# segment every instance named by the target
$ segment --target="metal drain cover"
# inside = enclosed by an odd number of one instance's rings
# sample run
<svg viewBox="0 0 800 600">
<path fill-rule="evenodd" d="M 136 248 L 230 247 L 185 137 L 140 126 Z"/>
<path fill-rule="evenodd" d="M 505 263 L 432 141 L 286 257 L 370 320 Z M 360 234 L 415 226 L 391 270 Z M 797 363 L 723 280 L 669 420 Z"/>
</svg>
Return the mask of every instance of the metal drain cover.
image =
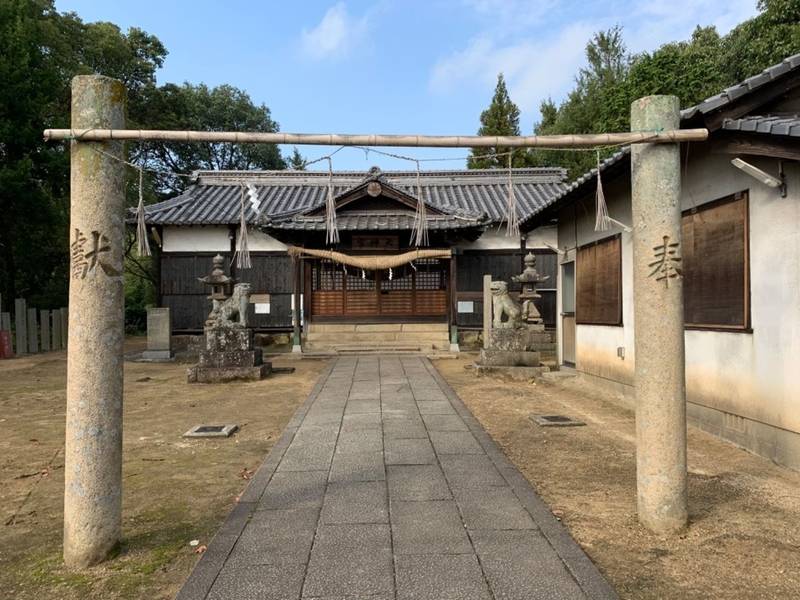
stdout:
<svg viewBox="0 0 800 600">
<path fill-rule="evenodd" d="M 182 435 L 183 437 L 190 438 L 213 437 L 228 437 L 240 428 L 235 424 L 226 424 L 224 425 L 197 425 Z"/>
<path fill-rule="evenodd" d="M 560 427 L 583 426 L 587 425 L 584 422 L 573 419 L 570 417 L 562 415 L 530 415 L 530 419 L 532 420 L 540 426 L 545 427 Z"/>
</svg>

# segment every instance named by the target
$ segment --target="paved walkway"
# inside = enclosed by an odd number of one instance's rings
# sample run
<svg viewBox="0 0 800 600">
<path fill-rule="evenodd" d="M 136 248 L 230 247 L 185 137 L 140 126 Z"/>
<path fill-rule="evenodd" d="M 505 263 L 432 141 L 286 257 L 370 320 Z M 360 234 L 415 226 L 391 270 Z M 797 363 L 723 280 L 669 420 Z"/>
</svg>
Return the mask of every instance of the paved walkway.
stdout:
<svg viewBox="0 0 800 600">
<path fill-rule="evenodd" d="M 199 562 L 178 596 L 179 600 L 222 599 L 354 599 L 508 600 L 617 598 L 586 555 L 536 495 L 517 469 L 508 461 L 427 359 L 416 357 L 338 357 L 320 379 L 307 401 L 298 411 Z"/>
</svg>

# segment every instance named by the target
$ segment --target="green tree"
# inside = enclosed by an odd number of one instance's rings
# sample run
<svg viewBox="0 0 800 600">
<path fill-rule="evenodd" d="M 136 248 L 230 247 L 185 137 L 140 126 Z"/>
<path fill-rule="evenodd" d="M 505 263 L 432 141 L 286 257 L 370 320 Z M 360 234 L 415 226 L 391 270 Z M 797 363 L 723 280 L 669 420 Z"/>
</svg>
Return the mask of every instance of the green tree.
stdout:
<svg viewBox="0 0 800 600">
<path fill-rule="evenodd" d="M 296 147 L 294 147 L 293 152 L 288 162 L 291 169 L 295 170 L 299 170 L 303 171 L 306 170 L 306 162 L 304 157 L 300 153 Z"/>
<path fill-rule="evenodd" d="M 800 0 L 759 0 L 758 7 L 760 14 L 742 23 L 732 30 L 724 39 L 724 55 L 723 68 L 730 82 L 740 81 L 789 56 L 800 52 Z"/>
<path fill-rule="evenodd" d="M 714 27 L 697 27 L 689 40 L 668 43 L 652 52 L 645 52 L 629 57 L 626 52 L 621 30 L 617 27 L 593 36 L 586 48 L 587 67 L 579 71 L 574 88 L 557 108 L 551 100 L 544 101 L 540 107 L 541 119 L 534 127 L 536 134 L 559 134 L 624 131 L 629 129 L 630 103 L 638 97 L 655 94 L 672 94 L 679 97 L 683 108 L 693 105 L 787 57 L 800 52 L 800 0 L 759 0 L 760 14 L 742 23 L 725 36 L 720 36 Z M 594 153 L 535 150 L 528 154 L 532 164 L 567 167 L 571 177 L 578 176 L 594 166 L 596 159 Z M 602 156 L 608 156 L 613 150 L 604 150 Z"/>
<path fill-rule="evenodd" d="M 0 37 L 3 41 L 3 51 L 0 56 L 0 198 L 0 291 L 6 299 L 25 295 L 31 304 L 43 307 L 64 305 L 66 301 L 68 258 L 67 253 L 69 158 L 67 145 L 42 142 L 41 131 L 48 127 L 67 127 L 69 123 L 69 84 L 73 75 L 98 72 L 121 78 L 134 93 L 154 83 L 154 74 L 166 54 L 158 39 L 134 28 L 126 34 L 109 23 L 84 24 L 75 14 L 59 14 L 50 0 L 3 0 L 0 4 Z"/>
<path fill-rule="evenodd" d="M 478 131 L 478 135 L 498 136 L 516 136 L 520 135 L 519 121 L 520 111 L 516 104 L 510 99 L 503 74 L 499 73 L 494 94 L 490 106 L 482 112 L 480 119 L 481 125 Z M 468 169 L 503 168 L 508 166 L 508 157 L 496 155 L 507 153 L 511 148 L 498 146 L 473 148 L 468 163 Z M 524 166 L 526 162 L 524 151 L 519 151 L 513 155 L 514 166 Z"/>
<path fill-rule="evenodd" d="M 68 273 L 69 181 L 68 145 L 42 142 L 42 129 L 69 127 L 70 80 L 77 74 L 99 73 L 123 80 L 128 90 L 128 119 L 132 127 L 217 130 L 222 129 L 277 131 L 267 106 L 254 104 L 246 93 L 230 86 L 172 85 L 157 87 L 155 76 L 168 53 L 158 38 L 134 27 L 125 32 L 112 23 L 85 23 L 75 13 L 59 13 L 51 0 L 1 0 L 0 5 L 0 38 L 3 48 L 0 58 L 0 225 L 0 292 L 5 300 L 25 296 L 34 307 L 57 307 L 66 304 Z M 243 169 L 283 167 L 283 160 L 276 146 L 251 146 L 131 144 L 131 158 L 145 166 L 182 172 L 203 168 Z M 126 282 L 131 307 L 142 307 L 145 300 L 153 297 L 158 260 L 127 256 L 126 271 L 140 281 Z M 165 185 L 159 178 L 145 177 L 144 195 L 147 202 L 183 189 L 184 179 Z M 137 177 L 128 177 L 129 205 L 135 205 L 139 191 Z"/>
<path fill-rule="evenodd" d="M 143 110 L 137 119 L 149 128 L 179 130 L 276 132 L 280 126 L 272 119 L 269 107 L 255 104 L 246 92 L 230 85 L 222 85 L 212 88 L 202 84 L 196 85 L 186 83 L 182 85 L 168 84 L 158 87 L 150 87 L 144 91 Z M 282 169 L 287 166 L 276 145 L 249 144 L 194 143 L 188 144 L 153 142 L 137 146 L 135 160 L 153 169 L 176 173 L 189 173 L 196 170 L 210 169 L 227 170 Z M 185 177 L 156 175 L 154 187 L 161 196 L 169 196 L 181 191 L 189 184 Z"/>
<path fill-rule="evenodd" d="M 619 119 L 621 108 L 627 102 L 624 92 L 624 85 L 630 66 L 630 58 L 623 40 L 622 31 L 618 25 L 608 30 L 596 33 L 587 44 L 585 53 L 588 64 L 577 74 L 575 87 L 557 109 L 550 98 L 540 105 L 541 120 L 533 126 L 536 135 L 572 134 L 611 131 L 620 126 Z M 593 153 L 534 149 L 528 155 L 529 163 L 539 166 L 564 166 L 572 176 L 582 173 L 597 160 Z"/>
</svg>

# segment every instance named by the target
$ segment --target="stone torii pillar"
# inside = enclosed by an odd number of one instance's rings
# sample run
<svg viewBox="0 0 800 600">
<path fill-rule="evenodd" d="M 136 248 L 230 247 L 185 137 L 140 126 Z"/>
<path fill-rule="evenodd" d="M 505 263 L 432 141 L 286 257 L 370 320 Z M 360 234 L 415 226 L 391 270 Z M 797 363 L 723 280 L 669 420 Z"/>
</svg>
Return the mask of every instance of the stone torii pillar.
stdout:
<svg viewBox="0 0 800 600">
<path fill-rule="evenodd" d="M 687 522 L 687 479 L 684 329 L 682 276 L 680 151 L 678 143 L 664 144 L 634 144 L 631 151 L 634 282 L 633 291 L 635 345 L 637 496 L 638 517 L 644 526 L 657 533 L 671 533 L 683 529 Z M 631 110 L 631 131 L 654 131 L 680 128 L 679 99 L 673 96 L 650 96 L 634 101 Z"/>
<path fill-rule="evenodd" d="M 101 562 L 116 550 L 121 538 L 122 428 L 124 312 L 123 307 L 123 250 L 125 209 L 124 165 L 111 157 L 124 158 L 124 145 L 120 141 L 92 142 L 71 141 L 70 266 L 64 510 L 64 559 L 67 566 L 81 568 Z M 101 76 L 76 76 L 72 81 L 71 124 L 73 128 L 124 128 L 126 89 L 120 81 Z"/>
</svg>

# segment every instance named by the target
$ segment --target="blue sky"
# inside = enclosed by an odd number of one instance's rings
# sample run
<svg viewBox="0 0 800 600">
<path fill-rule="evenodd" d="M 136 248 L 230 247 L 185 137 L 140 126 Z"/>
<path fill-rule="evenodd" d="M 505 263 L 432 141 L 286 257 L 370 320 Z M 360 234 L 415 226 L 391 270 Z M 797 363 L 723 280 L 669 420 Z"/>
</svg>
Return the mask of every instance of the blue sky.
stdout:
<svg viewBox="0 0 800 600">
<path fill-rule="evenodd" d="M 481 111 L 489 104 L 498 71 L 505 72 L 512 98 L 520 107 L 522 133 L 531 133 L 542 98 L 561 99 L 571 87 L 576 72 L 584 62 L 583 49 L 592 32 L 620 24 L 630 51 L 651 50 L 668 41 L 687 38 L 696 25 L 715 24 L 723 34 L 739 22 L 756 14 L 755 0 L 698 1 L 694 0 L 609 0 L 605 1 L 509 0 L 302 0 L 154 1 L 55 0 L 59 11 L 76 11 L 85 21 L 110 20 L 125 29 L 134 25 L 158 36 L 170 51 L 158 82 L 228 83 L 246 90 L 256 102 L 267 104 L 284 132 L 475 134 Z M 365 169 L 376 163 L 383 168 L 409 168 L 409 163 L 345 148 L 334 157 L 334 169 Z M 419 158 L 466 156 L 467 150 L 400 149 L 401 153 Z M 328 152 L 325 148 L 300 147 L 304 157 L 315 158 Z M 462 161 L 429 164 L 436 168 L 462 168 Z"/>
</svg>

